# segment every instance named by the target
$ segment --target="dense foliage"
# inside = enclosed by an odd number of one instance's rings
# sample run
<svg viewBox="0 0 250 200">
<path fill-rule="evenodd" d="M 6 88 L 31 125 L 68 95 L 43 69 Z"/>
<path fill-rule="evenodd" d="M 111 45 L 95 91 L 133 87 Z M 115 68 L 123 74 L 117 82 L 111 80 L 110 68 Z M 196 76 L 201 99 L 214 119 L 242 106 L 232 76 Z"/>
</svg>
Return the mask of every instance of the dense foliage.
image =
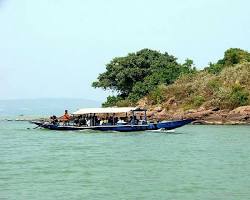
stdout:
<svg viewBox="0 0 250 200">
<path fill-rule="evenodd" d="M 225 67 L 235 66 L 233 65 L 245 62 L 250 62 L 250 54 L 246 51 L 236 48 L 230 48 L 232 49 L 228 49 L 224 54 L 224 58 L 219 60 L 217 63 L 210 63 L 208 68 L 207 66 L 205 69 L 206 70 L 211 73 L 215 74 L 219 74 Z"/>
<path fill-rule="evenodd" d="M 211 63 L 203 70 L 198 71 L 194 68 L 193 61 L 188 59 L 184 64 L 178 63 L 175 57 L 166 53 L 162 53 L 148 49 L 144 49 L 138 52 L 129 54 L 124 57 L 119 57 L 115 58 L 108 64 L 104 73 L 100 74 L 97 81 L 93 83 L 93 87 L 99 87 L 105 89 L 110 89 L 117 92 L 118 96 L 109 96 L 103 106 L 127 106 L 135 104 L 139 100 L 139 104 L 143 101 L 143 105 L 154 106 L 161 105 L 167 110 L 171 109 L 186 110 L 202 107 L 208 108 L 225 109 L 233 109 L 239 106 L 250 105 L 250 53 L 241 49 L 233 48 L 224 52 L 224 57 L 215 63 Z"/>
<path fill-rule="evenodd" d="M 111 62 L 107 64 L 105 72 L 99 75 L 97 81 L 93 82 L 92 86 L 101 88 L 105 89 L 109 89 L 117 92 L 118 96 L 109 96 L 103 106 L 112 106 L 116 105 L 125 106 L 133 104 L 153 90 L 159 85 L 163 84 L 166 85 L 172 84 L 180 75 L 185 74 L 194 73 L 196 70 L 193 65 L 193 61 L 188 59 L 187 59 L 185 63 L 183 64 L 178 63 L 175 57 L 166 53 L 160 53 L 160 52 L 148 49 L 143 49 L 135 53 L 131 53 L 124 57 L 118 57 L 114 58 Z"/>
<path fill-rule="evenodd" d="M 171 105 L 167 104 L 169 99 L 174 99 L 176 105 L 176 109 L 181 109 L 186 110 L 200 107 L 201 106 L 208 108 L 229 109 L 233 109 L 239 106 L 250 105 L 250 53 L 247 52 L 240 49 L 230 49 L 225 52 L 224 58 L 220 60 L 215 64 L 213 64 L 203 70 L 192 74 L 188 74 L 180 77 L 174 82 L 176 83 L 164 87 L 160 86 L 146 96 L 147 104 L 150 105 L 162 104 L 167 109 L 172 109 Z"/>
</svg>

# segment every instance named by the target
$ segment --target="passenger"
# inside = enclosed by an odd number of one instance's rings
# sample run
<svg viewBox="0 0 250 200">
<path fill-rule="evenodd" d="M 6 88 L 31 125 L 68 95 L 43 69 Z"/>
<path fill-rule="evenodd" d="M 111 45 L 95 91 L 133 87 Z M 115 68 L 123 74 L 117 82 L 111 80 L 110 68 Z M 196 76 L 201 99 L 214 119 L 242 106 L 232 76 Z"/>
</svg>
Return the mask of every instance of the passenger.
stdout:
<svg viewBox="0 0 250 200">
<path fill-rule="evenodd" d="M 87 121 L 87 126 L 90 126 L 91 124 L 91 120 L 89 118 Z"/>
<path fill-rule="evenodd" d="M 93 124 L 94 126 L 98 125 L 99 121 L 98 122 L 98 118 L 99 117 L 95 116 L 93 118 Z"/>
<path fill-rule="evenodd" d="M 54 115 L 50 117 L 50 121 L 49 122 L 55 125 L 58 123 L 57 117 Z"/>
<path fill-rule="evenodd" d="M 108 124 L 108 119 L 107 117 L 104 121 L 104 124 Z"/>
<path fill-rule="evenodd" d="M 137 125 L 139 120 L 136 118 L 136 117 L 135 115 L 133 120 L 135 125 Z"/>
<path fill-rule="evenodd" d="M 108 120 L 108 124 L 111 124 L 112 126 L 113 122 L 113 117 L 111 116 L 109 116 Z"/>
<path fill-rule="evenodd" d="M 114 120 L 114 124 L 117 124 L 119 120 L 118 117 L 115 117 Z"/>
<path fill-rule="evenodd" d="M 53 116 L 50 116 L 49 122 L 52 123 L 53 121 Z"/>
<path fill-rule="evenodd" d="M 142 125 L 146 124 L 146 121 L 144 117 L 144 120 L 142 116 L 140 116 L 139 124 Z"/>
<path fill-rule="evenodd" d="M 81 122 L 79 122 L 80 126 L 85 126 L 86 124 L 86 119 L 87 118 L 83 117 L 82 118 L 81 117 L 79 121 Z"/>
<path fill-rule="evenodd" d="M 80 126 L 80 116 L 79 116 L 74 119 L 74 124 Z"/>
<path fill-rule="evenodd" d="M 129 122 L 128 116 L 126 116 L 125 118 L 124 116 L 124 121 L 127 122 Z"/>
<path fill-rule="evenodd" d="M 121 117 L 117 123 L 118 124 L 126 124 L 126 123 Z"/>
<path fill-rule="evenodd" d="M 72 117 L 68 114 L 68 110 L 65 110 L 65 111 L 64 115 L 59 118 L 64 124 L 68 123 L 71 118 Z"/>
<path fill-rule="evenodd" d="M 51 116 L 53 117 L 53 120 L 56 125 L 58 122 L 58 120 L 56 116 L 55 115 Z"/>
<path fill-rule="evenodd" d="M 100 125 L 104 125 L 104 119 L 103 117 L 100 121 Z"/>
<path fill-rule="evenodd" d="M 96 125 L 100 125 L 101 120 L 98 116 L 97 120 Z"/>
<path fill-rule="evenodd" d="M 133 121 L 133 117 L 131 116 L 130 115 L 129 123 L 132 123 Z"/>
</svg>

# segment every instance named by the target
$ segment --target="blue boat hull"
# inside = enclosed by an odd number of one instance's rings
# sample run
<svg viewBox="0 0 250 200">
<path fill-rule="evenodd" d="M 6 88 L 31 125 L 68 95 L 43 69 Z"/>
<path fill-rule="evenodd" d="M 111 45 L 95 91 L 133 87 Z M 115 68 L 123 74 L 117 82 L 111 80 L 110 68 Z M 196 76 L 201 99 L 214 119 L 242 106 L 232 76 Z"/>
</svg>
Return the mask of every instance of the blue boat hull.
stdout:
<svg viewBox="0 0 250 200">
<path fill-rule="evenodd" d="M 152 123 L 144 125 L 114 125 L 94 126 L 89 126 L 91 127 L 85 126 L 81 127 L 77 126 L 57 125 L 39 122 L 32 122 L 35 124 L 41 127 L 52 130 L 61 130 L 65 131 L 82 130 L 88 130 L 107 131 L 113 131 L 128 132 L 139 131 L 152 130 L 156 130 L 161 129 L 170 130 L 181 127 L 192 122 L 194 120 L 190 119 L 185 119 L 187 120 L 166 121 L 161 122 L 157 123 Z"/>
</svg>

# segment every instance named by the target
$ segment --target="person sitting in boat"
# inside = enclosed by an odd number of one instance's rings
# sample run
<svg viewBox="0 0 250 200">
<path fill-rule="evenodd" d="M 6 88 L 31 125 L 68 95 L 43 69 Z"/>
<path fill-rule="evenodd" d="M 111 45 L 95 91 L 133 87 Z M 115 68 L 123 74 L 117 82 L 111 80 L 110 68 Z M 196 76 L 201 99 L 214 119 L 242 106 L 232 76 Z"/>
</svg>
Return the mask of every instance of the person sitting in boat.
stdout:
<svg viewBox="0 0 250 200">
<path fill-rule="evenodd" d="M 136 117 L 137 116 L 134 116 L 133 121 L 134 124 L 137 125 L 139 121 Z"/>
<path fill-rule="evenodd" d="M 130 116 L 129 123 L 132 124 L 137 125 L 139 120 L 135 117 L 137 116 L 132 117 L 134 116 Z"/>
<path fill-rule="evenodd" d="M 93 119 L 93 124 L 94 126 L 99 124 L 100 121 L 99 120 L 97 116 L 94 116 Z"/>
<path fill-rule="evenodd" d="M 137 118 L 135 118 L 135 124 L 138 125 L 139 123 L 139 119 Z"/>
<path fill-rule="evenodd" d="M 130 118 L 128 122 L 131 124 L 133 123 L 133 117 L 131 115 Z"/>
<path fill-rule="evenodd" d="M 140 115 L 140 119 L 138 123 L 141 125 L 143 125 L 147 124 L 145 118 L 143 119 L 142 115 L 141 117 Z"/>
<path fill-rule="evenodd" d="M 115 117 L 114 120 L 114 124 L 117 124 L 119 120 L 118 117 Z"/>
<path fill-rule="evenodd" d="M 79 121 L 80 126 L 86 126 L 87 124 L 86 117 L 84 116 L 85 117 L 82 116 Z"/>
<path fill-rule="evenodd" d="M 110 116 L 108 118 L 108 123 L 109 125 L 113 125 L 114 121 L 113 123 L 113 118 L 114 117 Z"/>
<path fill-rule="evenodd" d="M 80 126 L 80 118 L 82 117 L 78 116 L 74 119 L 74 124 Z"/>
<path fill-rule="evenodd" d="M 126 122 L 125 122 L 121 117 L 117 123 L 119 125 L 123 125 L 128 123 Z"/>
<path fill-rule="evenodd" d="M 58 122 L 58 120 L 56 116 L 54 115 L 50 117 L 50 123 L 54 124 L 55 126 Z"/>
<path fill-rule="evenodd" d="M 88 126 L 91 126 L 91 120 L 89 118 L 86 122 L 87 127 Z"/>
<path fill-rule="evenodd" d="M 52 123 L 53 121 L 53 116 L 50 116 L 49 122 Z"/>
<path fill-rule="evenodd" d="M 108 124 L 108 118 L 107 116 L 106 119 L 105 118 L 103 123 L 105 124 Z"/>
<path fill-rule="evenodd" d="M 104 125 L 104 118 L 101 119 L 99 124 L 102 125 Z"/>
</svg>

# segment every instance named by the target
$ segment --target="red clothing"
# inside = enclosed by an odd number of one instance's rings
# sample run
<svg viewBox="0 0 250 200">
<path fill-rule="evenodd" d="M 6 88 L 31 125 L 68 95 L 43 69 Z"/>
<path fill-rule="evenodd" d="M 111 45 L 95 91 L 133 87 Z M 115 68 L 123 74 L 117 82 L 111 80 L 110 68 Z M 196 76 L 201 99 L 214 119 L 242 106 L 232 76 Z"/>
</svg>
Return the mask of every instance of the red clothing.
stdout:
<svg viewBox="0 0 250 200">
<path fill-rule="evenodd" d="M 69 121 L 70 119 L 70 115 L 69 114 L 65 114 L 61 117 L 60 117 L 62 121 Z"/>
</svg>

